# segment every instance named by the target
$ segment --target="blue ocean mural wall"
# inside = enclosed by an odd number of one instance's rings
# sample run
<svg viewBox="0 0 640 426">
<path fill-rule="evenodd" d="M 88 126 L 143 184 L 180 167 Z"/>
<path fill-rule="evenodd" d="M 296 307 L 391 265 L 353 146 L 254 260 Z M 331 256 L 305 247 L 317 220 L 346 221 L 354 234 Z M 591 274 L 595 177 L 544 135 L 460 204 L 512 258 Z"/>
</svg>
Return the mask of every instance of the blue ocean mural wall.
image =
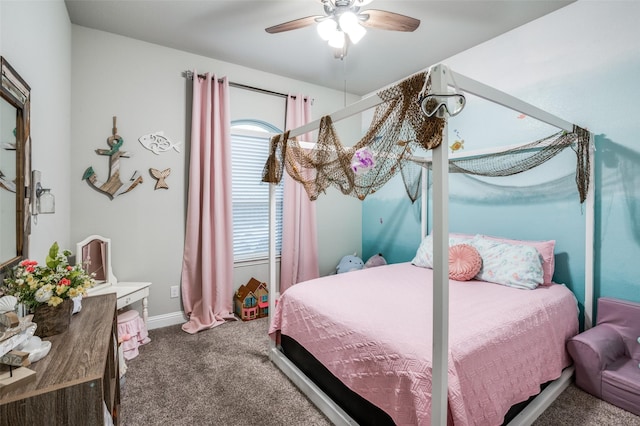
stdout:
<svg viewBox="0 0 640 426">
<path fill-rule="evenodd" d="M 595 297 L 608 296 L 640 302 L 640 127 L 640 85 L 637 80 L 640 73 L 640 26 L 634 23 L 634 17 L 640 16 L 640 2 L 576 2 L 560 10 L 445 61 L 453 70 L 504 91 L 590 130 L 595 134 L 596 151 L 590 162 L 595 171 L 595 240 L 594 263 Z M 539 168 L 512 177 L 498 178 L 482 178 L 450 174 L 450 228 L 451 232 L 480 233 L 520 239 L 556 240 L 556 264 L 554 281 L 568 285 L 575 293 L 582 306 L 584 299 L 585 259 L 585 205 L 580 204 L 575 179 L 576 156 L 570 149 Z M 401 179 L 397 177 L 382 190 L 366 199 L 363 204 L 363 258 L 381 251 L 389 262 L 411 261 L 420 242 L 420 199 L 413 205 L 405 194 Z M 449 121 L 449 141 L 464 140 L 463 152 L 530 142 L 558 130 L 495 104 L 472 97 L 464 111 Z"/>
</svg>

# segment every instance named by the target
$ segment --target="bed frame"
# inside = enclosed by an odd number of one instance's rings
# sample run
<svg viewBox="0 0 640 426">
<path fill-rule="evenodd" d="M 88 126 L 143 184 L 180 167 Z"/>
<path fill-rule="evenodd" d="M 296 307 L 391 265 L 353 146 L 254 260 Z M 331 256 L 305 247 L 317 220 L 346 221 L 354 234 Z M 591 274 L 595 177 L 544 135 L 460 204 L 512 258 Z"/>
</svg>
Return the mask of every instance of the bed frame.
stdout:
<svg viewBox="0 0 640 426">
<path fill-rule="evenodd" d="M 448 354 L 449 303 L 448 276 L 448 138 L 446 119 L 440 146 L 432 150 L 433 204 L 433 244 L 434 248 L 433 287 L 432 408 L 431 425 L 447 426 Z M 453 72 L 444 63 L 431 67 L 432 89 L 433 93 L 447 93 L 448 87 L 456 84 L 459 89 L 569 132 L 574 131 L 574 125 L 554 115 L 503 92 L 460 74 Z M 275 342 L 270 341 L 269 356 L 273 363 L 336 425 L 354 425 L 358 424 L 337 404 L 333 401 L 280 351 Z M 593 193 L 594 167 L 589 170 L 589 190 L 585 203 L 585 282 L 584 323 L 586 329 L 592 325 L 593 299 L 594 198 Z M 569 385 L 574 370 L 572 366 L 564 370 L 560 377 L 549 385 L 519 414 L 508 425 L 530 425 Z M 279 298 L 279 284 L 276 279 L 275 226 L 275 184 L 271 184 L 269 208 L 270 231 L 269 260 L 270 278 L 269 282 L 270 304 Z M 336 122 L 374 107 L 383 102 L 377 95 L 371 95 L 331 115 L 332 121 Z M 318 129 L 321 121 L 317 120 L 290 131 L 289 137 L 293 138 Z M 426 233 L 426 185 L 422 185 L 422 235 Z M 593 135 L 590 133 L 590 156 L 594 152 Z M 268 312 L 273 312 L 271 305 Z"/>
</svg>

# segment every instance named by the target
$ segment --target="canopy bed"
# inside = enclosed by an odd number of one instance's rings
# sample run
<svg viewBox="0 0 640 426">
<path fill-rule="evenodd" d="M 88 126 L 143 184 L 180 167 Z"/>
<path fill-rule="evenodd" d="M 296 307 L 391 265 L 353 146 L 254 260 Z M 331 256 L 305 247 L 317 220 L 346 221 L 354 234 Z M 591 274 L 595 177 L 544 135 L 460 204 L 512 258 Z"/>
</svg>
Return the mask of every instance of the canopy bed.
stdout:
<svg viewBox="0 0 640 426">
<path fill-rule="evenodd" d="M 521 149 L 536 152 L 538 165 L 555 150 L 571 147 L 578 155 L 576 179 L 581 201 L 586 203 L 585 326 L 591 325 L 592 298 L 593 196 L 589 188 L 594 176 L 588 160 L 594 143 L 589 132 L 511 96 L 459 74 L 441 64 L 406 79 L 327 117 L 274 137 L 263 180 L 277 183 L 284 169 L 304 186 L 312 200 L 330 184 L 361 199 L 376 190 L 397 173 L 402 173 L 405 183 L 413 178 L 405 175 L 405 161 L 417 162 L 412 143 L 432 152 L 431 163 L 433 182 L 433 227 L 429 267 L 423 269 L 410 264 L 389 265 L 370 270 L 350 272 L 348 278 L 330 276 L 299 284 L 280 295 L 275 270 L 275 236 L 271 230 L 270 259 L 270 292 L 278 302 L 272 314 L 270 358 L 335 424 L 358 424 L 339 402 L 327 395 L 327 385 L 317 384 L 306 375 L 317 367 L 296 366 L 282 351 L 290 336 L 300 345 L 286 350 L 293 359 L 299 347 L 319 360 L 351 390 L 369 402 L 390 416 L 374 424 L 474 424 L 474 420 L 500 425 L 508 407 L 537 393 L 543 383 L 551 381 L 532 403 L 513 418 L 510 424 L 530 424 L 566 388 L 573 373 L 564 343 L 577 332 L 576 299 L 563 285 L 551 285 L 550 275 L 536 284 L 531 291 L 493 285 L 478 281 L 460 282 L 449 279 L 449 248 L 451 243 L 448 226 L 448 172 L 483 173 L 482 168 L 464 160 L 448 162 L 447 117 L 462 111 L 465 91 L 561 129 L 559 133 Z M 372 125 L 361 142 L 348 149 L 340 145 L 331 123 L 376 106 Z M 348 167 L 354 153 L 370 147 L 380 168 L 363 179 Z M 470 301 L 485 299 L 489 310 L 513 319 L 515 326 L 509 330 L 493 317 L 473 316 Z M 487 356 L 489 346 L 500 346 L 511 340 L 520 342 L 504 351 L 522 354 L 528 348 L 542 351 L 531 358 L 515 356 L 515 365 L 497 352 Z M 536 358 L 544 358 L 539 369 L 551 368 L 529 385 L 521 372 Z M 296 138 L 319 128 L 318 142 L 311 155 L 305 154 Z M 495 376 L 513 377 L 519 384 L 504 384 L 491 375 L 483 376 L 479 359 L 495 367 Z M 364 308 L 355 307 L 362 294 L 381 294 L 381 299 Z M 491 299 L 506 300 L 521 298 L 506 310 L 489 304 Z M 519 395 L 506 405 L 492 388 L 504 386 L 503 393 Z M 275 200 L 272 196 L 270 207 L 271 225 L 275 211 Z M 337 299 L 349 300 L 353 309 L 341 305 Z M 374 365 L 374 370 L 358 370 L 364 364 Z M 422 204 L 426 202 L 426 185 L 422 185 Z M 410 295 L 419 295 L 420 303 L 411 303 Z M 551 347 L 542 348 L 541 341 L 554 341 Z M 520 395 L 508 386 L 525 387 Z M 475 341 L 475 335 L 487 336 L 487 340 Z M 401 400 L 399 409 L 388 400 Z M 538 250 L 541 271 L 545 261 Z M 351 349 L 366 348 L 351 356 Z M 423 237 L 426 210 L 423 205 Z M 416 192 L 407 185 L 409 197 Z M 505 334 L 493 332 L 504 327 Z M 537 304 L 541 310 L 528 309 Z M 391 330 L 383 327 L 391 322 Z M 401 338 L 394 342 L 391 335 Z"/>
</svg>

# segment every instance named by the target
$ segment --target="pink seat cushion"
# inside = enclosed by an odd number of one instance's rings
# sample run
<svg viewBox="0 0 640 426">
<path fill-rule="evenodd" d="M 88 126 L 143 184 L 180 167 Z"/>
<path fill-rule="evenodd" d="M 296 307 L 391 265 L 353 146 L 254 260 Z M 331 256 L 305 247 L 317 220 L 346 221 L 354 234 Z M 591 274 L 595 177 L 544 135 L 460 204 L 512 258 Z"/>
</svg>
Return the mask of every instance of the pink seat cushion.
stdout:
<svg viewBox="0 0 640 426">
<path fill-rule="evenodd" d="M 482 260 L 480 254 L 473 246 L 466 244 L 460 244 L 449 247 L 449 278 L 458 281 L 468 281 L 477 275 L 482 266 Z"/>
<path fill-rule="evenodd" d="M 602 373 L 602 399 L 637 415 L 640 416 L 640 369 L 636 360 L 625 358 L 621 358 L 609 366 Z"/>
<path fill-rule="evenodd" d="M 138 311 L 134 310 L 129 310 L 122 313 L 118 314 L 117 319 L 118 324 L 122 324 L 127 322 L 136 320 L 139 316 L 139 315 Z"/>
<path fill-rule="evenodd" d="M 138 347 L 149 342 L 150 342 L 146 325 L 136 310 L 129 310 L 118 315 L 118 334 L 120 338 L 130 337 L 122 342 L 122 346 L 124 358 L 128 361 L 136 357 L 139 353 Z"/>
</svg>

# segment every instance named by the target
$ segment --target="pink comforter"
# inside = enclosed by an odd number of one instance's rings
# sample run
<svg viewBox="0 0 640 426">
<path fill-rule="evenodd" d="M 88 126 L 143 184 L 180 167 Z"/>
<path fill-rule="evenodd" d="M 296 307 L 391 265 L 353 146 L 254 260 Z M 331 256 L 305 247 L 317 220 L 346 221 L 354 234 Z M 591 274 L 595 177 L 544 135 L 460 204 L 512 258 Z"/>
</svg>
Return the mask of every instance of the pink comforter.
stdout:
<svg viewBox="0 0 640 426">
<path fill-rule="evenodd" d="M 348 387 L 389 414 L 398 425 L 430 425 L 432 335 L 431 324 L 432 288 L 432 270 L 401 263 L 330 276 L 295 285 L 283 293 L 273 315 L 269 333 L 275 337 L 280 332 L 293 338 L 311 353 Z M 541 383 L 558 378 L 563 368 L 571 364 L 565 349 L 565 341 L 579 332 L 576 301 L 572 293 L 563 285 L 551 285 L 532 290 L 515 289 L 482 281 L 450 282 L 449 384 L 448 399 L 450 414 L 455 425 L 500 425 L 509 407 L 539 392 Z"/>
</svg>

